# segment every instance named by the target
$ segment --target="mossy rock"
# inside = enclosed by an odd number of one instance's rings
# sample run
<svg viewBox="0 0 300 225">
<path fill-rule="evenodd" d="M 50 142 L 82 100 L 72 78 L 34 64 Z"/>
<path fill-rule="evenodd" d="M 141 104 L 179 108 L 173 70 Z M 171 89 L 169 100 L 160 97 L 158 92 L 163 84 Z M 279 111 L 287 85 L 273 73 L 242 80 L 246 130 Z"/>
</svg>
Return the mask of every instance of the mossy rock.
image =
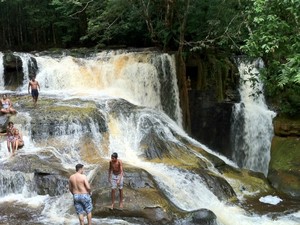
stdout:
<svg viewBox="0 0 300 225">
<path fill-rule="evenodd" d="M 269 166 L 269 171 L 268 178 L 273 186 L 277 189 L 285 193 L 300 199 L 300 150 L 299 152 L 300 146 L 300 139 L 296 137 L 285 137 L 287 138 L 279 137 L 274 137 L 272 142 L 271 155 L 271 160 Z"/>
<path fill-rule="evenodd" d="M 275 135 L 280 136 L 300 136 L 300 118 L 289 118 L 281 116 L 282 117 L 277 117 L 275 118 L 273 123 L 274 125 L 274 129 Z"/>
<path fill-rule="evenodd" d="M 226 178 L 237 195 L 241 195 L 245 196 L 249 195 L 252 196 L 254 192 L 256 195 L 260 195 L 272 192 L 274 190 L 270 185 L 267 179 L 266 179 L 262 173 L 255 172 L 245 169 L 239 169 L 233 168 L 227 165 L 222 168 L 222 173 Z"/>
</svg>

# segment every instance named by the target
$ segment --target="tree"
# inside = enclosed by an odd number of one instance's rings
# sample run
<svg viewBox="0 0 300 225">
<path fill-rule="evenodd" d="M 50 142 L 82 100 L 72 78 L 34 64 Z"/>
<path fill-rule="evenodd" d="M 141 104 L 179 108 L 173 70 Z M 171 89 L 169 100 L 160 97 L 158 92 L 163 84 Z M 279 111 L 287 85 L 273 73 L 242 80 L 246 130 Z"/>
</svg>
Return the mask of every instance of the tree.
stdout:
<svg viewBox="0 0 300 225">
<path fill-rule="evenodd" d="M 143 46 L 151 45 L 151 42 L 148 36 L 146 25 L 142 19 L 141 21 L 141 14 L 136 6 L 131 1 L 115 0 L 105 0 L 101 1 L 92 1 L 86 8 L 87 21 L 88 19 L 86 34 L 82 36 L 81 40 L 91 40 L 99 46 L 99 47 L 107 45 L 121 45 L 142 47 Z"/>
<path fill-rule="evenodd" d="M 52 0 L 50 5 L 55 9 L 55 12 L 53 13 L 54 19 L 52 26 L 52 31 L 56 34 L 56 38 L 66 47 L 80 46 L 80 38 L 86 34 L 87 24 L 86 9 L 92 1 L 84 0 Z"/>
<path fill-rule="evenodd" d="M 251 0 L 251 5 L 247 10 L 250 35 L 242 49 L 249 55 L 255 57 L 262 57 L 266 63 L 266 67 L 262 72 L 263 78 L 265 82 L 267 94 L 272 97 L 276 96 L 276 100 L 277 105 L 281 105 L 280 111 L 284 113 L 293 114 L 299 112 L 300 106 L 300 23 L 300 1 L 288 0 Z"/>
<path fill-rule="evenodd" d="M 188 17 L 185 38 L 185 46 L 189 48 L 193 51 L 198 51 L 204 49 L 213 49 L 226 50 L 232 52 L 240 52 L 240 46 L 248 35 L 246 26 L 245 25 L 245 16 L 244 10 L 248 3 L 248 0 L 205 0 L 199 1 L 191 0 L 190 7 L 190 11 Z"/>
</svg>

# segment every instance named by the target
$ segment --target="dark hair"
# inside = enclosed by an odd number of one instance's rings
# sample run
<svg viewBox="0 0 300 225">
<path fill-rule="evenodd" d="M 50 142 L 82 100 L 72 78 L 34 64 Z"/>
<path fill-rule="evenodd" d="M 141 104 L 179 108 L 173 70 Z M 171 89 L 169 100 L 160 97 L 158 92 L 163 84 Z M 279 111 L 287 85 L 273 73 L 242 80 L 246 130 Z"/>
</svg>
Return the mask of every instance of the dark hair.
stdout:
<svg viewBox="0 0 300 225">
<path fill-rule="evenodd" d="M 80 164 L 78 164 L 74 167 L 76 168 L 76 172 L 77 172 L 82 168 L 83 168 L 84 165 Z"/>
<path fill-rule="evenodd" d="M 117 159 L 118 158 L 118 154 L 115 152 L 110 156 Z"/>
<path fill-rule="evenodd" d="M 10 121 L 9 123 L 8 121 L 8 126 L 12 124 L 13 126 L 14 124 L 14 123 Z"/>
</svg>

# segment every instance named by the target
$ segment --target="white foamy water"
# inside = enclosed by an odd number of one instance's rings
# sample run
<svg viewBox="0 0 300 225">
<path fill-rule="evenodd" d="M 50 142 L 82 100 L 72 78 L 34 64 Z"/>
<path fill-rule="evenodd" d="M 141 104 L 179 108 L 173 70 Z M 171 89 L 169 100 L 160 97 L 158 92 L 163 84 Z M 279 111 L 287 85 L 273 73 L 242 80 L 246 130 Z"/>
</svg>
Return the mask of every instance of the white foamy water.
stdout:
<svg viewBox="0 0 300 225">
<path fill-rule="evenodd" d="M 202 148 L 220 158 L 230 165 L 236 166 L 233 162 L 219 155 L 200 143 L 190 138 L 180 127 L 180 112 L 177 105 L 173 106 L 174 121 L 164 113 L 161 95 L 161 81 L 169 78 L 166 71 L 174 71 L 175 64 L 172 57 L 164 54 L 154 59 L 155 63 L 163 61 L 165 71 L 159 77 L 157 67 L 151 64 L 147 54 L 116 53 L 106 52 L 90 58 L 78 59 L 67 56 L 56 58 L 45 56 L 34 56 L 38 64 L 37 80 L 41 83 L 41 98 L 52 96 L 62 101 L 77 98 L 81 101 L 91 100 L 102 106 L 98 109 L 103 113 L 107 123 L 108 146 L 106 152 L 101 145 L 102 135 L 97 124 L 91 120 L 87 126 L 91 129 L 92 143 L 98 147 L 99 154 L 105 159 L 109 160 L 110 153 L 116 151 L 124 162 L 146 170 L 155 180 L 170 201 L 183 210 L 191 211 L 203 208 L 211 210 L 217 217 L 218 225 L 298 225 L 300 221 L 299 212 L 274 219 L 270 217 L 251 214 L 236 206 L 220 201 L 207 187 L 200 176 L 193 172 L 159 163 L 151 163 L 145 159 L 141 142 L 146 135 L 152 134 L 162 138 L 163 142 L 170 143 L 189 152 L 192 157 L 200 157 L 206 164 L 211 173 L 221 176 L 208 159 L 186 146 L 179 137 L 185 138 L 188 143 Z M 79 126 L 77 122 L 71 122 L 66 126 L 59 127 L 56 131 L 57 136 L 54 140 L 50 140 L 46 137 L 38 143 L 31 140 L 31 122 L 30 113 L 18 113 L 16 117 L 26 118 L 24 123 L 16 123 L 17 128 L 22 128 L 26 145 L 19 153 L 21 157 L 30 154 L 35 154 L 46 161 L 50 153 L 61 160 L 61 168 L 73 168 L 75 163 L 82 160 L 80 153 L 74 150 L 80 142 L 80 138 L 88 131 L 84 126 Z M 43 207 L 42 214 L 37 218 L 39 222 L 49 225 L 78 224 L 78 220 L 73 207 L 72 197 L 69 192 L 56 197 L 40 196 L 30 190 L 30 176 L 11 172 L 0 171 L 4 173 L 3 180 L 10 180 L 14 182 L 16 176 L 21 181 L 26 183 L 25 187 L 19 185 L 17 189 L 11 189 L 9 193 L 0 198 L 0 203 L 18 201 L 22 204 L 28 204 L 28 208 Z M 137 105 L 139 109 L 125 108 L 120 107 L 116 110 L 111 106 L 112 99 L 119 101 L 120 97 Z M 110 218 L 93 218 L 93 224 L 133 224 L 122 220 Z M 1 162 L 9 161 L 7 153 L 5 138 L 3 137 L 1 143 Z M 90 180 L 96 175 L 97 165 L 85 163 L 89 171 L 87 175 Z M 27 93 L 27 84 L 23 84 L 22 91 Z M 178 89 L 174 88 L 171 93 L 177 94 Z M 62 148 L 58 143 L 68 143 Z M 168 65 L 172 67 L 171 70 L 167 69 Z M 184 221 L 177 223 L 184 225 Z M 260 112 L 259 108 L 253 111 Z M 174 100 L 178 102 L 178 96 Z M 257 157 L 255 154 L 250 157 Z M 170 59 L 172 63 L 167 63 Z M 173 76 L 173 72 L 168 75 Z M 176 83 L 172 78 L 172 83 Z M 25 56 L 24 61 L 28 60 Z M 27 177 L 24 181 L 23 177 Z"/>
<path fill-rule="evenodd" d="M 152 175 L 159 185 L 161 189 L 176 206 L 185 211 L 191 211 L 203 208 L 211 210 L 216 214 L 219 225 L 280 225 L 297 225 L 300 221 L 298 213 L 280 217 L 275 220 L 267 216 L 252 215 L 237 206 L 231 205 L 221 201 L 209 190 L 202 179 L 198 174 L 171 166 L 155 163 L 146 162 L 140 157 L 142 153 L 138 144 L 142 138 L 147 132 L 147 127 L 140 125 L 141 121 L 146 118 L 151 121 L 156 126 L 155 130 L 163 136 L 166 141 L 178 142 L 173 133 L 176 130 L 181 131 L 174 123 L 168 123 L 169 127 L 164 124 L 164 116 L 154 112 L 151 113 L 146 110 L 146 114 L 141 113 L 141 117 L 138 119 L 138 123 L 131 118 L 118 117 L 116 122 L 111 118 L 112 124 L 110 128 L 114 131 L 109 134 L 112 141 L 111 151 L 118 150 L 120 158 L 125 162 L 144 169 Z M 216 170 L 208 163 L 208 168 L 211 168 L 212 172 L 216 174 Z M 195 153 L 195 157 L 199 157 L 203 159 L 203 156 Z"/>
<path fill-rule="evenodd" d="M 30 66 L 32 67 L 34 63 L 33 64 L 32 58 L 31 60 L 32 55 L 27 53 L 23 53 L 15 52 L 14 55 L 20 57 L 20 58 L 22 62 L 22 70 L 24 75 L 23 78 L 23 88 L 19 89 L 19 91 L 26 91 L 28 90 L 29 76 L 30 76 L 29 72 L 29 68 Z"/>
<path fill-rule="evenodd" d="M 283 200 L 278 197 L 279 196 L 274 196 L 269 195 L 262 197 L 258 200 L 261 202 L 274 205 L 280 204 L 279 203 Z"/>
<path fill-rule="evenodd" d="M 238 64 L 239 71 L 241 78 L 239 92 L 241 96 L 241 102 L 235 105 L 233 112 L 232 139 L 234 148 L 233 159 L 241 167 L 253 170 L 254 171 L 261 172 L 267 175 L 270 158 L 270 152 L 271 142 L 273 135 L 273 130 L 272 119 L 276 116 L 275 112 L 269 110 L 265 102 L 263 91 L 263 85 L 259 77 L 259 73 L 258 69 L 262 66 L 262 61 L 258 60 L 251 62 L 243 61 L 241 60 Z"/>
<path fill-rule="evenodd" d="M 163 110 L 162 98 L 170 98 L 173 102 L 172 109 L 169 109 L 177 122 L 181 125 L 182 119 L 179 103 L 174 57 L 167 54 L 131 53 L 113 54 L 110 52 L 104 52 L 89 58 L 76 58 L 69 56 L 63 56 L 59 58 L 54 58 L 47 56 L 41 56 L 35 57 L 38 65 L 37 79 L 41 87 L 41 94 L 54 94 L 67 97 L 68 96 L 83 97 L 87 95 L 91 97 L 104 97 L 108 96 L 116 98 L 122 98 L 136 105 L 140 105 Z M 162 81 L 170 84 L 170 88 L 166 89 L 170 96 L 164 96 L 161 92 L 161 85 Z M 28 83 L 25 83 L 21 90 L 27 92 Z"/>
<path fill-rule="evenodd" d="M 4 55 L 1 51 L 0 53 L 0 90 L 3 90 L 4 88 L 4 72 L 3 57 Z"/>
</svg>

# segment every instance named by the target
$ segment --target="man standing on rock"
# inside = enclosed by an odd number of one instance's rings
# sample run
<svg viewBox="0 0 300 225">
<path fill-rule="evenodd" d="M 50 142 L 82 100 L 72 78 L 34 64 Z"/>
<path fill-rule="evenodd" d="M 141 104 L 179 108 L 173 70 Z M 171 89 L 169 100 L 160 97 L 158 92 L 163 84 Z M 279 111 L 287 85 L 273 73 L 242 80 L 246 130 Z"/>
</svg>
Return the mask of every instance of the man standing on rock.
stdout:
<svg viewBox="0 0 300 225">
<path fill-rule="evenodd" d="M 77 164 L 75 168 L 76 168 L 76 173 L 70 176 L 69 181 L 69 189 L 72 194 L 73 194 L 74 204 L 76 212 L 78 215 L 80 223 L 80 225 L 84 225 L 84 213 L 88 214 L 87 215 L 88 225 L 91 225 L 92 214 L 91 212 L 93 208 L 92 204 L 91 195 L 91 190 L 90 185 L 87 179 L 86 175 L 83 174 L 83 165 L 81 164 Z"/>
<path fill-rule="evenodd" d="M 34 107 L 36 107 L 37 102 L 39 94 L 40 86 L 38 82 L 38 81 L 35 80 L 35 76 L 33 76 L 29 82 L 28 87 L 28 93 L 30 93 L 30 87 L 31 89 L 31 94 L 33 99 Z"/>
<path fill-rule="evenodd" d="M 114 207 L 115 197 L 115 191 L 117 187 L 119 190 L 119 206 L 121 210 L 123 207 L 123 168 L 122 161 L 118 159 L 118 155 L 117 153 L 113 153 L 111 156 L 111 159 L 109 163 L 108 179 L 111 185 L 112 190 L 111 191 L 111 198 L 112 202 L 111 209 L 115 208 Z"/>
</svg>

